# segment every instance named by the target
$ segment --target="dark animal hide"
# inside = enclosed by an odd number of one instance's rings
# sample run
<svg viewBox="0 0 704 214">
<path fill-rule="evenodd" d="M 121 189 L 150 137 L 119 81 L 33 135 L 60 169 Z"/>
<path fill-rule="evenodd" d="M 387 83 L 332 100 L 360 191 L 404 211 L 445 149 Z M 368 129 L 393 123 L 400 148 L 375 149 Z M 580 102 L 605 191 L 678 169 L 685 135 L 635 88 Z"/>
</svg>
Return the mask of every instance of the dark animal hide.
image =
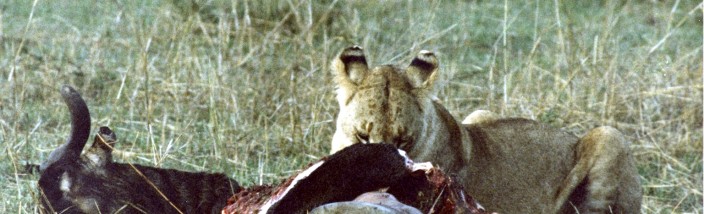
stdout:
<svg viewBox="0 0 704 214">
<path fill-rule="evenodd" d="M 285 180 L 277 186 L 256 186 L 248 188 L 236 194 L 228 200 L 228 205 L 222 212 L 227 214 L 244 213 L 306 213 L 313 209 L 312 213 L 343 213 L 354 212 L 359 213 L 359 209 L 369 205 L 361 202 L 354 206 L 347 206 L 349 203 L 336 206 L 334 202 L 351 201 L 365 192 L 374 191 L 384 188 L 389 188 L 387 192 L 398 198 L 386 197 L 394 201 L 378 201 L 373 203 L 378 205 L 396 204 L 389 209 L 398 211 L 419 209 L 424 213 L 485 213 L 484 209 L 470 196 L 466 194 L 462 186 L 438 169 L 427 163 L 415 164 L 401 151 L 389 144 L 363 144 L 359 143 L 348 147 L 310 166 L 300 173 Z M 319 212 L 313 208 L 325 204 L 326 208 Z M 404 207 L 408 205 L 415 208 Z"/>
<path fill-rule="evenodd" d="M 434 167 L 429 163 L 422 163 L 414 165 L 412 174 L 398 181 L 389 187 L 386 192 L 370 192 L 357 197 L 354 201 L 348 202 L 331 203 L 316 208 L 311 211 L 310 214 L 333 213 L 364 213 L 359 210 L 376 213 L 401 214 L 418 214 L 422 213 L 435 214 L 477 214 L 488 213 L 472 196 L 467 195 L 460 183 L 456 181 L 456 177 L 446 175 L 441 169 Z"/>
<path fill-rule="evenodd" d="M 39 187 L 42 194 L 41 200 L 44 213 L 206 213 L 220 213 L 228 198 L 241 189 L 237 182 L 228 178 L 224 174 L 197 172 L 189 172 L 112 162 L 112 151 L 117 137 L 108 127 L 101 127 L 92 146 L 83 154 L 81 154 L 90 132 L 90 116 L 87 106 L 79 93 L 69 86 L 62 86 L 61 93 L 71 113 L 72 123 L 72 131 L 66 143 L 52 152 L 49 157 L 40 167 Z"/>
<path fill-rule="evenodd" d="M 362 193 L 388 187 L 405 177 L 411 174 L 412 162 L 399 152 L 392 144 L 355 144 L 340 151 L 312 165 L 302 172 L 286 180 L 276 187 L 268 186 L 257 186 L 249 188 L 235 195 L 229 200 L 228 205 L 222 212 L 226 213 L 305 213 L 315 207 L 327 203 L 352 200 Z"/>
</svg>

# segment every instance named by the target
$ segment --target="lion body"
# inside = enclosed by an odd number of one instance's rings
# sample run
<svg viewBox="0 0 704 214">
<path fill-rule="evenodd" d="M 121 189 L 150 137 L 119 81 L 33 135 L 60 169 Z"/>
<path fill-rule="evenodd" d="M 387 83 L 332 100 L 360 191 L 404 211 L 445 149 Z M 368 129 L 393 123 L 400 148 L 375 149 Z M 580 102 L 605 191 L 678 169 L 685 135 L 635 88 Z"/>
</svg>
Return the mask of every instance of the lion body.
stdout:
<svg viewBox="0 0 704 214">
<path fill-rule="evenodd" d="M 628 144 L 618 131 L 610 127 L 595 128 L 581 138 L 552 127 L 527 119 L 502 119 L 489 111 L 477 111 L 460 123 L 433 97 L 438 73 L 438 62 L 433 53 L 423 51 L 405 68 L 387 65 L 369 69 L 361 47 L 346 48 L 333 63 L 333 69 L 336 74 L 337 94 L 340 110 L 331 149 L 333 153 L 347 146 L 357 143 L 389 143 L 407 151 L 411 158 L 418 161 L 429 161 L 451 173 L 459 175 L 466 190 L 489 210 L 505 213 L 639 213 L 642 194 L 638 176 Z"/>
</svg>

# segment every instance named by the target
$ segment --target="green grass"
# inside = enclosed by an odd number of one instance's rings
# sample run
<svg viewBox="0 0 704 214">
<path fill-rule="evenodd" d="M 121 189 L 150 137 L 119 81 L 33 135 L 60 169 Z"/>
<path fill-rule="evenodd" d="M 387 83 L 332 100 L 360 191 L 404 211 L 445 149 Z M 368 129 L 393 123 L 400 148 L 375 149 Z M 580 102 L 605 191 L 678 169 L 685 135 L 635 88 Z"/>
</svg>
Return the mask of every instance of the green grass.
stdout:
<svg viewBox="0 0 704 214">
<path fill-rule="evenodd" d="M 239 1 L 112 1 L 40 1 L 10 0 L 0 3 L 0 154 L 1 213 L 37 213 L 37 176 L 21 173 L 23 161 L 40 163 L 52 149 L 64 142 L 69 130 L 68 112 L 57 93 L 61 84 L 71 84 L 81 91 L 91 110 L 94 127 L 110 125 L 119 136 L 117 160 L 154 166 L 226 173 L 246 185 L 277 182 L 308 163 L 327 154 L 338 110 L 329 62 L 344 47 L 354 44 L 363 45 L 372 64 L 406 63 L 422 48 L 438 52 L 444 87 L 437 96 L 459 120 L 476 109 L 488 109 L 506 116 L 530 117 L 580 135 L 598 125 L 611 125 L 622 131 L 631 141 L 644 189 L 643 212 L 648 213 L 702 213 L 702 9 L 693 1 L 580 1 L 576 3 L 557 1 L 511 2 L 487 1 L 323 1 L 313 2 L 296 0 L 279 2 Z"/>
</svg>

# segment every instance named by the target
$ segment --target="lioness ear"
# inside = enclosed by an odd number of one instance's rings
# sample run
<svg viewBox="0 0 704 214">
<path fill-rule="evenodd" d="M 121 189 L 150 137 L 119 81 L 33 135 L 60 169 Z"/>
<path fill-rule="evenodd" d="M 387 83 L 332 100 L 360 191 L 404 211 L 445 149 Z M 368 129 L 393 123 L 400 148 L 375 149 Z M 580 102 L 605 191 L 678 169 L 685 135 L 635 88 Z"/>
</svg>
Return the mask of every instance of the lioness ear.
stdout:
<svg viewBox="0 0 704 214">
<path fill-rule="evenodd" d="M 431 89 L 438 75 L 438 61 L 434 53 L 426 50 L 422 50 L 412 61 L 408 68 L 406 72 L 409 79 L 414 88 L 420 88 Z"/>
<path fill-rule="evenodd" d="M 335 74 L 335 81 L 337 85 L 337 97 L 338 101 L 341 106 L 345 105 L 349 102 L 351 97 L 357 89 L 357 86 L 366 78 L 368 71 L 368 65 L 362 48 L 358 46 L 354 46 L 344 49 L 337 58 L 333 61 L 332 66 L 333 71 Z"/>
<path fill-rule="evenodd" d="M 355 86 L 361 82 L 366 76 L 368 69 L 368 65 L 362 48 L 358 46 L 352 46 L 344 49 L 334 61 L 333 64 L 333 69 L 336 75 L 337 83 L 339 87 L 346 87 Z"/>
</svg>

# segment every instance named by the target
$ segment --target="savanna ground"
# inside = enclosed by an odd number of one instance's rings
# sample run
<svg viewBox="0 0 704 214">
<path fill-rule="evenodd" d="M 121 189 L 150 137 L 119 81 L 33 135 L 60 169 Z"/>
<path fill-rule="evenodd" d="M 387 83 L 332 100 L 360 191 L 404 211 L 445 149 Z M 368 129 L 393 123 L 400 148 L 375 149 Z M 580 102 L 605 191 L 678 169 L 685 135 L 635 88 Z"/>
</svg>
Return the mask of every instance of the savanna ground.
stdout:
<svg viewBox="0 0 704 214">
<path fill-rule="evenodd" d="M 43 1 L 7 0 L 0 3 L 0 184 L 0 213 L 37 213 L 37 176 L 23 173 L 24 162 L 42 162 L 52 149 L 63 143 L 70 129 L 69 114 L 57 91 L 62 84 L 74 85 L 84 96 L 92 113 L 93 129 L 104 124 L 113 128 L 119 137 L 117 156 L 118 161 L 195 171 L 225 172 L 245 185 L 276 182 L 327 153 L 338 109 L 329 63 L 342 48 L 356 43 L 364 47 L 371 64 L 406 63 L 420 50 L 427 49 L 439 53 L 444 87 L 437 96 L 459 120 L 476 109 L 489 109 L 502 115 L 532 118 L 580 135 L 599 124 L 615 126 L 625 134 L 632 145 L 645 194 L 642 208 L 645 213 L 702 213 L 702 2 L 688 1 L 426 1 L 315 1 L 295 0 L 275 2 L 243 1 Z"/>
</svg>

